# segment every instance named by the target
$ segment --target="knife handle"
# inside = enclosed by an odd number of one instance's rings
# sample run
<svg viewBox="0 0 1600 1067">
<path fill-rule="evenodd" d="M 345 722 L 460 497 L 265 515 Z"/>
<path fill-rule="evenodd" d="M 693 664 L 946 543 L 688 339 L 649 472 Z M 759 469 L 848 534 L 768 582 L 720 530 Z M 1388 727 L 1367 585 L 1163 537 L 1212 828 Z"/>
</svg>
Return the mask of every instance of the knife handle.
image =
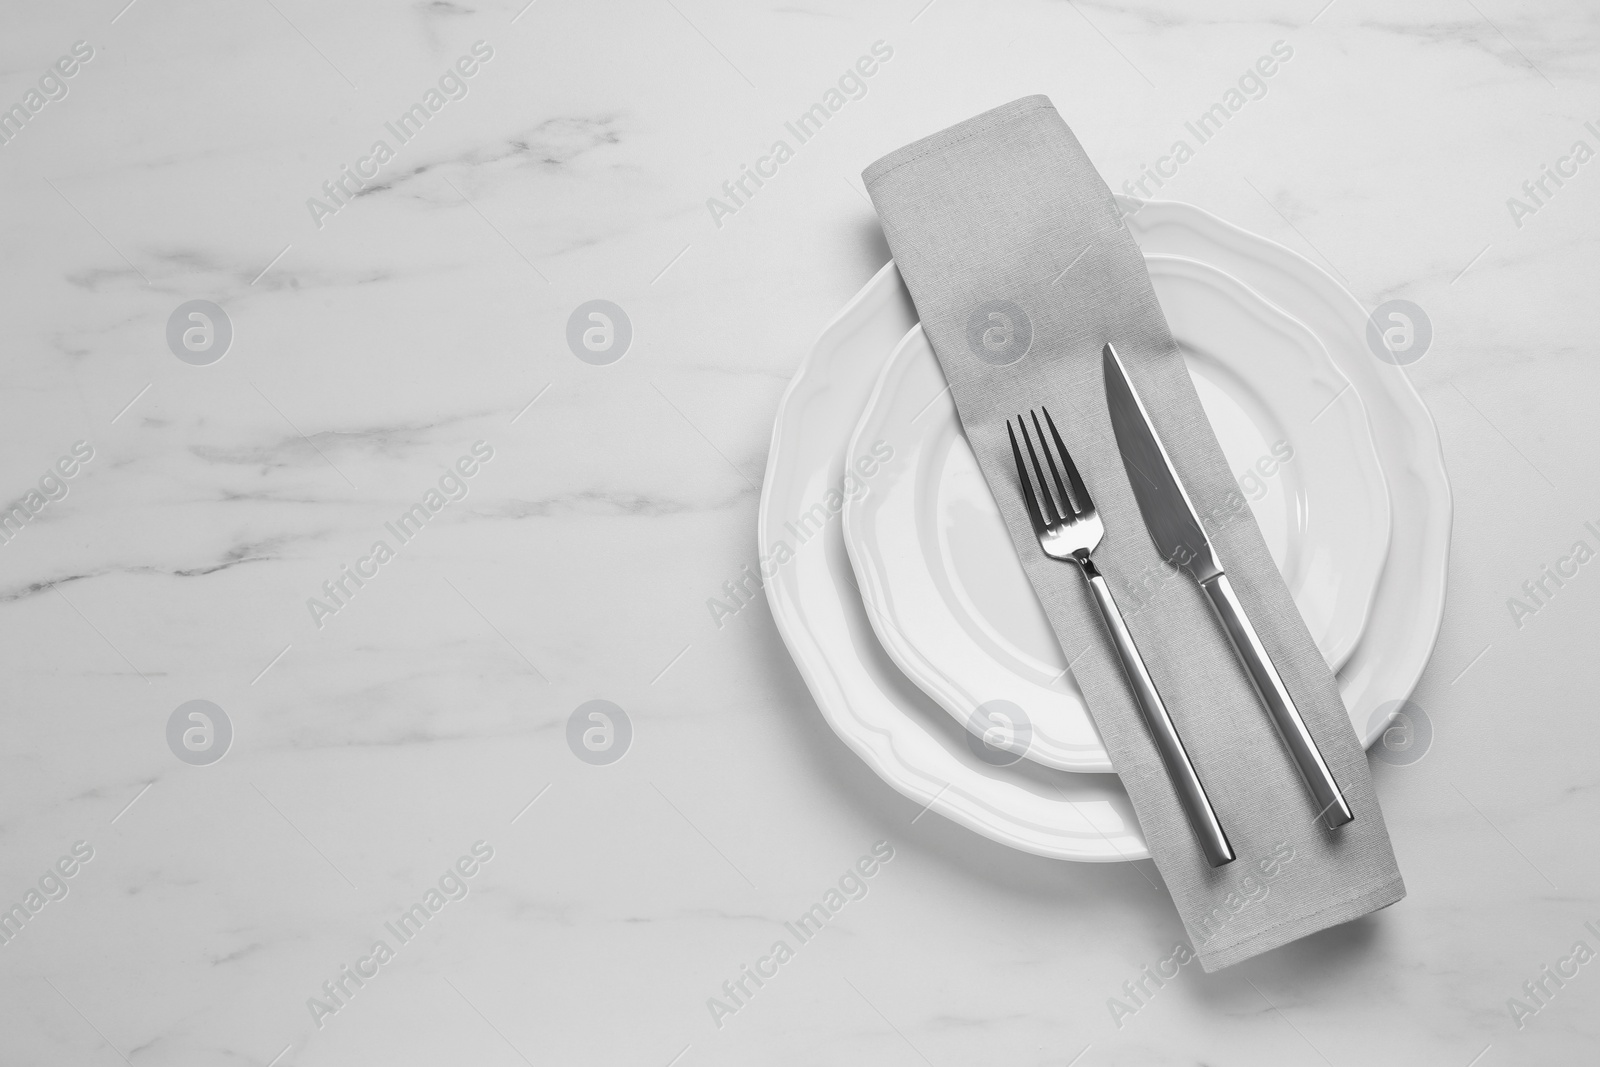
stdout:
<svg viewBox="0 0 1600 1067">
<path fill-rule="evenodd" d="M 1335 829 L 1352 821 L 1353 815 L 1285 685 L 1225 575 L 1220 573 L 1200 583 L 1251 679 L 1253 685 L 1272 718 L 1327 826 Z"/>
<path fill-rule="evenodd" d="M 1103 577 L 1087 556 L 1078 559 L 1088 581 L 1125 673 L 1168 773 L 1209 865 L 1214 868 L 1231 862 L 1235 855 L 1185 748 Z"/>
</svg>

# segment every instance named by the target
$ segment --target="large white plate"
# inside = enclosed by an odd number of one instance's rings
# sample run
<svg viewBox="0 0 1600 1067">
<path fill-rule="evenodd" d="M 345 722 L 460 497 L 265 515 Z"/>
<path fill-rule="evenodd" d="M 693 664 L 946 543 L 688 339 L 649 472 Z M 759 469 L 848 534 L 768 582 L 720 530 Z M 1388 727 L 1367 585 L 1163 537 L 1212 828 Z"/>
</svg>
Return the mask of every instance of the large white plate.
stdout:
<svg viewBox="0 0 1600 1067">
<path fill-rule="evenodd" d="M 1114 776 L 1059 772 L 1024 761 L 1008 768 L 989 767 L 968 750 L 965 730 L 904 677 L 884 652 L 864 615 L 837 521 L 802 544 L 789 528 L 840 489 L 848 438 L 889 355 L 917 318 L 891 263 L 868 283 L 825 330 L 787 388 L 776 420 L 761 500 L 759 535 L 764 558 L 781 543 L 792 549 L 765 587 L 780 632 L 830 727 L 891 786 L 918 804 L 1003 844 L 1042 855 L 1082 861 L 1111 861 L 1149 856 L 1127 798 Z M 1347 705 L 1376 712 L 1361 736 L 1368 745 L 1387 725 L 1382 709 L 1409 695 L 1430 656 L 1442 614 L 1451 506 L 1437 432 L 1402 368 L 1376 360 L 1365 347 L 1366 312 L 1342 287 L 1302 257 L 1185 204 L 1147 203 L 1127 224 L 1147 253 L 1180 255 L 1210 263 L 1254 289 L 1312 329 L 1364 400 L 1392 498 L 1390 554 L 1364 637 L 1341 673 Z"/>
<path fill-rule="evenodd" d="M 991 725 L 978 710 L 995 700 L 1022 708 L 1032 726 L 1023 755 L 1049 766 L 1076 771 L 1109 771 L 1111 765 L 1056 640 L 1019 563 L 997 507 L 964 435 L 943 373 L 920 327 L 913 328 L 886 365 L 856 429 L 849 455 L 863 453 L 874 441 L 892 442 L 899 461 L 886 465 L 867 491 L 846 500 L 843 533 L 869 617 L 881 643 L 911 680 L 977 736 Z M 1388 496 L 1361 400 L 1310 330 L 1231 277 L 1196 260 L 1151 254 L 1145 261 L 1169 326 L 1185 357 L 1203 406 L 1272 553 L 1323 656 L 1336 671 L 1356 649 L 1375 595 L 1390 537 Z M 1108 575 L 1125 616 L 1139 612 L 1163 583 L 1186 580 L 1181 573 L 1163 570 L 1139 575 Z"/>
</svg>

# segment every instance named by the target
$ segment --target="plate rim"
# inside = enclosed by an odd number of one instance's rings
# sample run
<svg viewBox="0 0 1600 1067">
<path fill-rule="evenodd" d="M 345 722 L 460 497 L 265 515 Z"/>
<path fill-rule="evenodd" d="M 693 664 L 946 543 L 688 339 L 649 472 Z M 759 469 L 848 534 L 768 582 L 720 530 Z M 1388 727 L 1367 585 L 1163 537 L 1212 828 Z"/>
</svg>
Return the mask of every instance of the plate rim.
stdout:
<svg viewBox="0 0 1600 1067">
<path fill-rule="evenodd" d="M 1033 823 L 1013 813 L 981 808 L 976 797 L 970 807 L 957 804 L 949 796 L 953 782 L 918 781 L 919 770 L 902 764 L 891 764 L 866 735 L 876 729 L 865 722 L 862 734 L 840 727 L 852 718 L 860 721 L 850 694 L 844 692 L 832 664 L 825 661 L 805 622 L 791 619 L 787 588 L 776 577 L 763 583 L 779 634 L 825 720 L 844 744 L 858 755 L 891 789 L 983 837 L 1028 853 L 1074 862 L 1119 862 L 1150 858 L 1127 795 L 1075 802 L 1063 796 L 1058 802 L 1011 783 L 1004 783 L 1019 794 L 1050 805 L 1063 804 L 1093 833 L 1070 836 L 1057 826 Z M 905 303 L 907 328 L 917 320 L 909 297 L 892 260 L 880 268 L 829 323 L 802 360 L 781 399 L 774 425 L 758 513 L 758 545 L 773 535 L 772 492 L 782 479 L 778 469 L 788 458 L 780 453 L 791 418 L 798 419 L 801 413 L 793 408 L 794 394 L 807 382 L 816 362 L 844 341 L 844 331 L 860 324 L 851 322 L 865 304 L 898 298 Z M 1123 825 L 1105 831 L 1085 811 L 1085 807 L 1121 810 Z M 1002 815 L 1008 825 L 998 825 L 992 816 Z M 834 388 L 825 382 L 816 386 L 823 390 Z"/>
</svg>

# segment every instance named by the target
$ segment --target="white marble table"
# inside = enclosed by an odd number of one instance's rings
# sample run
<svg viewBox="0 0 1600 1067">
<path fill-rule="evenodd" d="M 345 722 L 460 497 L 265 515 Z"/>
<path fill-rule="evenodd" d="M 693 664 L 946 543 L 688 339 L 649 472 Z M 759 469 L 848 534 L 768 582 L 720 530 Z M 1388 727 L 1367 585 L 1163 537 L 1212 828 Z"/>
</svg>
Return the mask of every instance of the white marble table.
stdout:
<svg viewBox="0 0 1600 1067">
<path fill-rule="evenodd" d="M 962 2 L 770 7 L 687 0 L 323 5 L 300 0 L 68 0 L 0 15 L 0 108 L 18 102 L 0 146 L 5 341 L 1 496 L 25 506 L 0 549 L 6 733 L 0 765 L 0 906 L 21 905 L 0 947 L 0 1063 L 168 1065 L 897 1063 L 1481 1065 L 1581 1062 L 1600 1041 L 1600 964 L 1583 965 L 1520 1019 L 1507 1006 L 1582 941 L 1600 951 L 1598 562 L 1531 602 L 1523 591 L 1599 525 L 1595 269 L 1600 163 L 1572 159 L 1575 140 L 1600 149 L 1600 24 L 1592 7 L 1477 0 L 1138 5 Z M 1152 865 L 1069 865 L 1011 852 L 918 809 L 881 782 L 826 729 L 760 601 L 716 627 L 705 604 L 752 559 L 758 490 L 776 400 L 813 337 L 887 256 L 857 174 L 887 149 L 1026 92 L 1050 93 L 1113 185 L 1135 179 L 1279 40 L 1293 58 L 1162 188 L 1327 264 L 1368 305 L 1403 297 L 1426 308 L 1438 336 L 1412 373 L 1437 419 L 1457 495 L 1449 606 L 1431 668 L 1414 696 L 1435 729 L 1424 761 L 1374 770 L 1410 895 L 1395 908 L 1210 977 L 1190 966 L 1119 1020 L 1107 1005 L 1184 937 Z M 880 841 L 867 891 L 789 959 L 761 964 L 774 940 Z M 592 298 L 623 307 L 634 333 L 625 359 L 597 366 L 568 349 L 568 316 Z M 633 732 L 625 759 L 591 766 L 568 745 L 568 717 L 592 698 L 624 708 Z M 862 93 L 801 145 L 784 129 L 882 41 Z M 221 306 L 232 341 L 183 313 L 169 347 L 168 319 L 193 299 Z M 706 1005 L 740 979 L 748 992 L 731 1016 Z M 212 735 L 176 708 L 213 701 Z M 397 535 L 388 529 L 419 502 L 429 517 Z M 433 887 L 437 912 L 398 926 Z"/>
</svg>

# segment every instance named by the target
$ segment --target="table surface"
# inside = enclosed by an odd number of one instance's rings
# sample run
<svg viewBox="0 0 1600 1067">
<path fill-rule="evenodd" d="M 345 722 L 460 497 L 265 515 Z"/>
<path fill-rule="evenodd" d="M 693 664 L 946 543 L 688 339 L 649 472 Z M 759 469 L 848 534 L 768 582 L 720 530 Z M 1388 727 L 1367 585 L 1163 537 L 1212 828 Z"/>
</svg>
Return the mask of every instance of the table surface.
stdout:
<svg viewBox="0 0 1600 1067">
<path fill-rule="evenodd" d="M 3 125 L 4 495 L 25 508 L 0 546 L 7 735 L 0 760 L 0 908 L 1 1053 L 4 1064 L 679 1064 L 1570 1064 L 1600 1039 L 1597 715 L 1600 568 L 1574 545 L 1600 546 L 1595 400 L 1598 13 L 1577 1 L 1535 9 L 1495 0 L 1117 6 L 1085 2 L 744 5 L 703 1 L 423 3 L 77 1 L 9 7 L 0 44 Z M 1373 770 L 1410 895 L 1397 906 L 1209 977 L 1191 966 L 1133 1001 L 1126 989 L 1185 937 L 1152 864 L 1072 865 L 1013 852 L 930 814 L 884 785 L 827 729 L 760 600 L 717 625 L 706 604 L 755 559 L 755 519 L 771 424 L 783 388 L 821 328 L 888 256 L 858 174 L 885 151 L 1018 95 L 1049 93 L 1114 189 L 1163 156 L 1278 43 L 1292 53 L 1160 189 L 1306 254 L 1370 306 L 1401 298 L 1425 308 L 1435 339 L 1409 371 L 1436 419 L 1456 495 L 1448 606 L 1431 665 L 1412 697 L 1432 725 L 1425 759 Z M 593 298 L 622 307 L 633 333 L 624 359 L 602 366 L 575 357 L 568 318 Z M 892 855 L 821 934 L 802 943 L 785 930 L 876 845 Z M 594 698 L 626 711 L 625 759 L 596 766 L 568 721 Z M 826 125 L 801 142 L 787 129 L 877 46 Z M 798 946 L 781 964 L 760 962 L 781 937 Z"/>
</svg>

